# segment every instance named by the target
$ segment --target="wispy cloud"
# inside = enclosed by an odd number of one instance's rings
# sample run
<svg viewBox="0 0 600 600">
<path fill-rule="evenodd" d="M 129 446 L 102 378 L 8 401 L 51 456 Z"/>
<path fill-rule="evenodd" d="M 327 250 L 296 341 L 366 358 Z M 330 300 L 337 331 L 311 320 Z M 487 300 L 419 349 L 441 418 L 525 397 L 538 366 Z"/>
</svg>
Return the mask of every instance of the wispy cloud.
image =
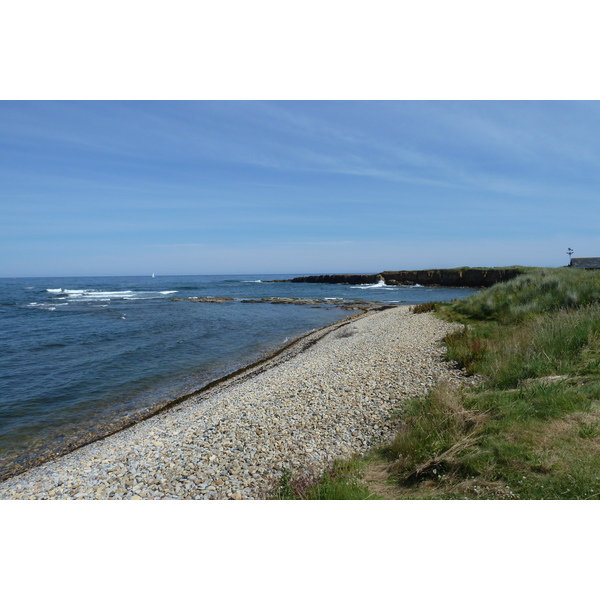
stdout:
<svg viewBox="0 0 600 600">
<path fill-rule="evenodd" d="M 0 247 L 8 258 L 16 245 L 33 261 L 44 253 L 81 252 L 96 248 L 101 262 L 102 247 L 119 247 L 124 255 L 157 244 L 175 261 L 174 253 L 207 249 L 232 261 L 241 248 L 257 248 L 255 258 L 281 266 L 286 260 L 315 266 L 318 254 L 347 255 L 363 265 L 361 247 L 393 248 L 398 239 L 407 244 L 433 244 L 437 240 L 456 245 L 466 240 L 478 244 L 497 235 L 511 244 L 535 235 L 541 240 L 592 236 L 598 220 L 600 173 L 596 168 L 600 154 L 600 103 L 492 102 L 38 102 L 0 103 Z"/>
</svg>

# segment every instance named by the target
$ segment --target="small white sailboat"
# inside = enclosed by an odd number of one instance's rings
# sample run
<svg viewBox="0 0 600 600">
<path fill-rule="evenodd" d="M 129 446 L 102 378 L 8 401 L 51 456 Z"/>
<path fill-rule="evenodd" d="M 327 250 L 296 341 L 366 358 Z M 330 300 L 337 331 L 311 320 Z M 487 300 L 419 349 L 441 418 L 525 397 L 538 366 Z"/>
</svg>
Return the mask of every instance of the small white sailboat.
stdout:
<svg viewBox="0 0 600 600">
<path fill-rule="evenodd" d="M 152 272 L 152 278 L 156 277 L 155 276 L 154 272 L 153 274 Z"/>
</svg>

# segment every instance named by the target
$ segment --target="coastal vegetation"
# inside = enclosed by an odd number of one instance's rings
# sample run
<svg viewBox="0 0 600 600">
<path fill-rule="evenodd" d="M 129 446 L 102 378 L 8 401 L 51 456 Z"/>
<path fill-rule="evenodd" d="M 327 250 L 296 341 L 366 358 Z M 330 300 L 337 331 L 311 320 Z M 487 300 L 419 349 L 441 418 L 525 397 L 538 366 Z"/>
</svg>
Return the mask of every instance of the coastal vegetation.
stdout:
<svg viewBox="0 0 600 600">
<path fill-rule="evenodd" d="M 533 269 L 513 279 L 500 283 L 460 301 L 415 307 L 414 312 L 434 311 L 437 317 L 460 323 L 465 327 L 445 338 L 448 359 L 467 372 L 466 386 L 437 385 L 426 397 L 414 398 L 399 408 L 397 433 L 391 442 L 366 456 L 335 464 L 332 472 L 304 481 L 302 485 L 289 473 L 278 497 L 305 499 L 357 498 L 353 491 L 360 489 L 360 498 L 436 499 L 600 499 L 600 272 L 560 268 L 556 269 Z"/>
<path fill-rule="evenodd" d="M 339 460 L 334 462 L 331 466 L 320 473 L 306 474 L 299 476 L 294 476 L 290 470 L 286 470 L 281 478 L 280 483 L 275 495 L 276 499 L 329 500 L 362 500 L 380 497 L 371 492 L 361 476 L 367 462 L 367 458 L 359 457 L 345 461 Z"/>
</svg>

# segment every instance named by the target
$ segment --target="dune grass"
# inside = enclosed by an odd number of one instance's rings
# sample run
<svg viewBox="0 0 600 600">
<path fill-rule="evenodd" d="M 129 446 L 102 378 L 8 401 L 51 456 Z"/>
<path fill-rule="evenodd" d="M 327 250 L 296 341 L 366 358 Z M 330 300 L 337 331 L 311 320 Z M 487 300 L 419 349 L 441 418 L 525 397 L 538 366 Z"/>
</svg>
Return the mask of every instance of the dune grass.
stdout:
<svg viewBox="0 0 600 600">
<path fill-rule="evenodd" d="M 436 388 L 426 398 L 413 400 L 409 405 L 404 423 L 395 440 L 382 452 L 390 462 L 390 475 L 414 497 L 431 497 L 434 487 L 438 497 L 524 498 L 573 499 L 598 498 L 600 486 L 600 273 L 562 268 L 529 273 L 449 305 L 439 307 L 440 316 L 465 323 L 465 329 L 446 337 L 448 357 L 471 374 L 482 378 L 482 382 L 472 390 Z"/>
<path fill-rule="evenodd" d="M 506 282 L 498 284 L 453 304 L 454 317 L 464 317 L 468 319 L 481 321 L 490 320 L 505 324 L 521 322 L 535 315 L 546 315 L 561 309 L 570 309 L 579 308 L 592 304 L 597 304 L 600 298 L 600 276 L 597 271 L 590 271 L 564 267 L 553 269 L 536 269 Z"/>
</svg>

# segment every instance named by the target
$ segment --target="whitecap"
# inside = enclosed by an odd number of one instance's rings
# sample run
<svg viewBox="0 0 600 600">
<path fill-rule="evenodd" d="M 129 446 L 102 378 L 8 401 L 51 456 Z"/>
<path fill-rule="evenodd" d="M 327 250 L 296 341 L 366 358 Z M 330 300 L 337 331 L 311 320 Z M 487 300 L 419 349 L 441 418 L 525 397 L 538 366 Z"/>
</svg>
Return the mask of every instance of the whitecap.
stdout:
<svg viewBox="0 0 600 600">
<path fill-rule="evenodd" d="M 395 286 L 391 286 L 387 285 L 384 281 L 380 281 L 374 284 L 360 284 L 355 286 L 351 286 L 351 288 L 356 289 L 368 289 L 377 288 L 394 289 L 397 287 Z"/>
<path fill-rule="evenodd" d="M 33 302 L 26 305 L 29 307 L 34 308 L 42 310 L 47 310 L 52 311 L 56 310 L 56 306 L 54 305 L 41 303 Z"/>
<path fill-rule="evenodd" d="M 63 289 L 59 291 L 66 295 L 68 301 L 97 301 L 126 300 L 133 300 L 154 299 L 161 298 L 167 295 L 178 293 L 178 290 L 166 290 L 162 291 L 144 290 L 139 291 L 127 290 L 120 291 L 114 290 L 78 289 Z M 58 293 L 58 290 L 54 290 L 54 293 Z"/>
<path fill-rule="evenodd" d="M 67 294 L 69 300 L 98 300 L 102 301 L 114 299 L 123 299 L 136 293 L 130 290 L 122 291 L 109 291 L 87 290 L 63 290 L 63 292 Z"/>
</svg>

